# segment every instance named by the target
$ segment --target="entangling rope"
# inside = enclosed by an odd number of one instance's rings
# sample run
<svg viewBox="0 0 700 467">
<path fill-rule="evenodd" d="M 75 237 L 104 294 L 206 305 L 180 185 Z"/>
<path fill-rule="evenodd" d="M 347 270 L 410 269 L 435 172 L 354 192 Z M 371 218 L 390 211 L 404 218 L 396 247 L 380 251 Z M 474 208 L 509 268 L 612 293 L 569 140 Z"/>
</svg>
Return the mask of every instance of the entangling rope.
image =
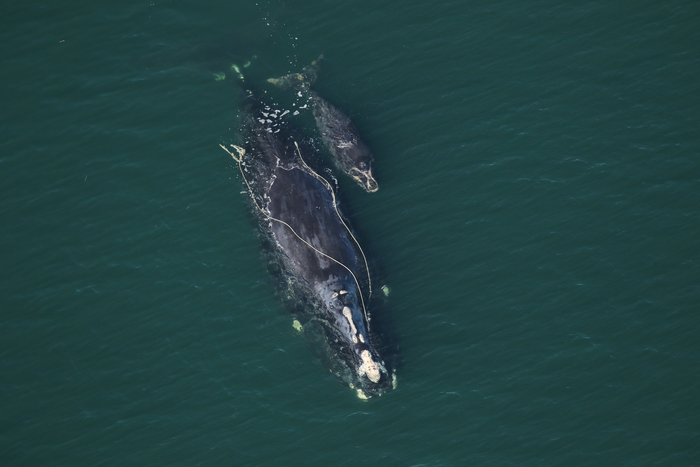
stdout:
<svg viewBox="0 0 700 467">
<path fill-rule="evenodd" d="M 368 294 L 370 299 L 372 295 L 372 290 L 371 279 L 367 259 L 359 243 L 353 234 L 351 230 L 345 223 L 341 216 L 337 206 L 337 203 L 333 188 L 327 180 L 310 168 L 303 158 L 296 140 L 294 142 L 299 157 L 311 174 L 325 186 L 331 194 L 333 201 L 333 206 L 340 221 L 357 246 L 363 258 L 367 274 L 368 284 Z"/>
<path fill-rule="evenodd" d="M 286 226 L 296 237 L 316 252 L 328 258 L 346 269 L 352 276 L 356 283 L 360 297 L 363 311 L 367 324 L 367 330 L 369 333 L 370 319 L 367 313 L 361 288 L 358 280 L 354 273 L 347 266 L 341 262 L 319 250 L 303 238 L 295 231 L 293 227 L 284 221 L 273 217 L 266 213 L 258 204 L 253 194 L 253 192 L 248 182 L 242 167 L 242 159 L 246 152 L 244 148 L 231 144 L 230 146 L 234 148 L 238 154 L 238 157 L 224 146 L 220 145 L 238 164 L 239 170 L 247 187 L 252 200 L 257 209 L 266 217 L 270 220 L 275 221 Z M 330 190 L 333 200 L 334 207 L 341 222 L 358 246 L 363 256 L 367 268 L 368 280 L 370 283 L 370 294 L 371 292 L 371 281 L 365 256 L 359 244 L 342 219 L 335 203 L 335 197 L 331 188 Z M 305 166 L 314 174 L 315 178 L 323 180 L 328 188 L 329 184 L 326 180 L 308 167 L 302 157 Z M 297 143 L 295 142 L 298 152 L 299 150 Z"/>
</svg>

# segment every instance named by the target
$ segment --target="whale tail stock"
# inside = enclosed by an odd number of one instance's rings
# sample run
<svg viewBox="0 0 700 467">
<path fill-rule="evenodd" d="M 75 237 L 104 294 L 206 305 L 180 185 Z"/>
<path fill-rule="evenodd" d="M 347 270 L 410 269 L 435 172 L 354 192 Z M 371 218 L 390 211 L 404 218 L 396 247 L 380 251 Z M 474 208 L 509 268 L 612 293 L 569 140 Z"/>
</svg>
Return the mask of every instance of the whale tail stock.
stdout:
<svg viewBox="0 0 700 467">
<path fill-rule="evenodd" d="M 308 89 L 316 80 L 321 61 L 324 55 L 320 55 L 316 60 L 312 61 L 310 65 L 302 69 L 302 71 L 298 73 L 293 73 L 277 78 L 269 78 L 267 81 L 272 84 L 283 89 L 296 88 Z"/>
</svg>

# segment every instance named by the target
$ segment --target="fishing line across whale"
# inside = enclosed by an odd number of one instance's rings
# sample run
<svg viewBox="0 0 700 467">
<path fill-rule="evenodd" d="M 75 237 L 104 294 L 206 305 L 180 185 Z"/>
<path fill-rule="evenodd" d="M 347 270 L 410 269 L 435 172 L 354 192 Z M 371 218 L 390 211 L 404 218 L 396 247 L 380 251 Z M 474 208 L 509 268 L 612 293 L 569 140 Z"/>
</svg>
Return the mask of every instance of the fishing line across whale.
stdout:
<svg viewBox="0 0 700 467">
<path fill-rule="evenodd" d="M 363 258 L 367 274 L 368 284 L 368 298 L 371 298 L 372 294 L 372 286 L 368 263 L 365 255 L 358 241 L 355 237 L 351 230 L 345 223 L 337 207 L 337 203 L 335 195 L 331 185 L 326 179 L 321 176 L 308 166 L 301 154 L 300 150 L 296 141 L 294 142 L 299 157 L 311 174 L 325 186 L 331 194 L 333 201 L 333 206 L 340 221 L 357 246 Z"/>
<path fill-rule="evenodd" d="M 252 194 L 252 190 L 248 182 L 242 167 L 242 159 L 246 152 L 244 148 L 231 144 L 238 154 L 238 157 L 221 144 L 220 145 L 238 164 L 240 172 L 247 187 L 252 200 L 257 209 L 268 219 L 279 223 L 286 226 L 296 237 L 313 250 L 326 257 L 343 267 L 351 274 L 357 286 L 361 301 L 364 316 L 367 322 L 367 331 L 370 332 L 370 319 L 367 313 L 361 287 L 356 276 L 346 265 L 316 248 L 297 233 L 292 226 L 280 219 L 275 218 L 269 215 L 260 207 Z M 357 245 L 364 259 L 367 272 L 370 295 L 371 293 L 371 280 L 367 261 L 363 251 L 356 239 L 342 219 L 336 205 L 335 197 L 328 181 L 319 175 L 309 167 L 301 156 L 296 140 L 294 143 L 301 159 L 305 166 L 310 170 L 314 177 L 325 182 L 325 185 L 332 195 L 334 208 L 338 217 Z"/>
</svg>

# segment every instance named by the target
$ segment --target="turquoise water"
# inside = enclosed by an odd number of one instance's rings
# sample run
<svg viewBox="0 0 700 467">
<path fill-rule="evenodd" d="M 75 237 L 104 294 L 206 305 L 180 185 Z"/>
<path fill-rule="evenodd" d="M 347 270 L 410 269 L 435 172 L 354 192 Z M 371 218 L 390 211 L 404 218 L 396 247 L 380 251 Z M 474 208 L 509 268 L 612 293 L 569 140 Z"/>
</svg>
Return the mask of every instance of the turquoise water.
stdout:
<svg viewBox="0 0 700 467">
<path fill-rule="evenodd" d="M 0 463 L 7 466 L 157 465 L 578 466 L 700 465 L 699 338 L 700 264 L 700 7 L 694 2 L 455 2 L 389 2 L 147 2 L 7 4 L 0 22 L 0 178 L 2 189 L 0 240 Z M 227 67 L 256 57 L 248 70 L 253 81 L 298 70 L 322 53 L 326 56 L 316 89 L 351 115 L 375 153 L 379 192 L 370 195 L 342 178 L 343 196 L 390 292 L 387 309 L 401 353 L 397 390 L 376 400 L 361 401 L 317 362 L 273 296 L 233 163 L 217 144 L 236 141 L 240 91 Z"/>
</svg>

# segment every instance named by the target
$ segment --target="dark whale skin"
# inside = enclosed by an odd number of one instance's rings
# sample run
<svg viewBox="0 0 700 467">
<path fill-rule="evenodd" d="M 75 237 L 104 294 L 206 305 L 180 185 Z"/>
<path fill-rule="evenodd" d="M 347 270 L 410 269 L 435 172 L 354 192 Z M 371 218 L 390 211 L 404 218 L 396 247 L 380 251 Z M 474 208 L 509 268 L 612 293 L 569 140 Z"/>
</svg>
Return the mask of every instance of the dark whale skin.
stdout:
<svg viewBox="0 0 700 467">
<path fill-rule="evenodd" d="M 373 173 L 374 158 L 369 148 L 360 136 L 359 132 L 348 116 L 342 111 L 321 97 L 314 90 L 307 90 L 312 106 L 314 117 L 325 144 L 340 170 L 347 174 L 368 192 L 375 192 L 379 188 Z"/>
<path fill-rule="evenodd" d="M 312 155 L 314 148 L 304 143 L 280 110 L 258 102 L 252 108 L 246 130 L 245 152 L 239 164 L 246 188 L 251 196 L 253 212 L 260 228 L 265 246 L 273 263 L 272 269 L 279 277 L 280 296 L 303 326 L 302 330 L 314 343 L 328 368 L 362 398 L 380 396 L 393 388 L 394 380 L 379 353 L 366 311 L 368 296 L 366 261 L 348 226 L 348 222 L 338 208 L 333 187 L 308 166 L 303 154 Z"/>
<path fill-rule="evenodd" d="M 357 182 L 366 192 L 376 192 L 379 188 L 374 175 L 374 158 L 369 148 L 361 137 L 359 132 L 348 116 L 340 109 L 329 102 L 312 89 L 312 84 L 316 81 L 322 55 L 299 73 L 294 73 L 278 78 L 269 78 L 269 82 L 280 88 L 296 90 L 299 97 L 305 96 L 311 106 L 316 123 L 325 145 L 331 154 L 337 167 Z"/>
</svg>

